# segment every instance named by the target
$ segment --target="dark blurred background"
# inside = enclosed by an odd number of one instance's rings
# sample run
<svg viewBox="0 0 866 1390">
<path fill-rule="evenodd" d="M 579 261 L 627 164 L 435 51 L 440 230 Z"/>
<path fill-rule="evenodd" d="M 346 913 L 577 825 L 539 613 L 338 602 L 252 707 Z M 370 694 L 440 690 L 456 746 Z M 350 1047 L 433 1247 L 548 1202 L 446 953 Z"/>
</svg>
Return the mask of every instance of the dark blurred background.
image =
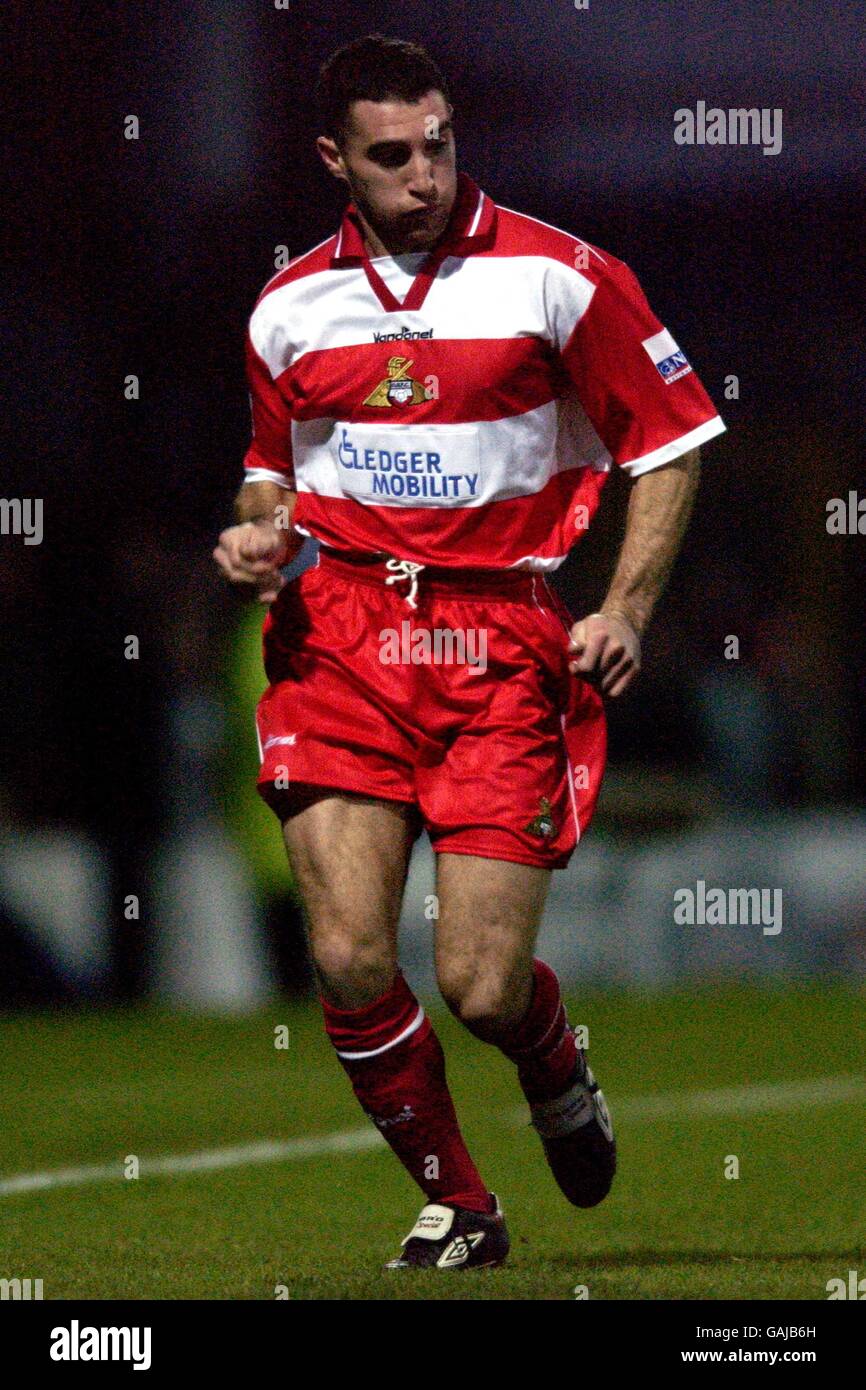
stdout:
<svg viewBox="0 0 866 1390">
<path fill-rule="evenodd" d="M 854 4 L 709 3 L 500 5 L 486 0 L 346 7 L 244 0 L 193 0 L 185 5 L 35 7 L 12 14 L 9 69 L 7 371 L 4 498 L 44 498 L 44 541 L 2 535 L 3 681 L 0 696 L 0 1003 L 129 998 L 146 993 L 237 1008 L 274 987 L 305 989 L 310 980 L 277 828 L 251 790 L 257 764 L 251 709 L 265 678 L 257 662 L 260 617 L 220 581 L 209 554 L 229 517 L 250 426 L 241 350 L 247 316 L 282 247 L 299 254 L 335 231 L 345 199 L 316 156 L 313 93 L 319 63 L 339 44 L 373 30 L 423 42 L 452 83 L 460 164 L 491 197 L 606 247 L 634 267 L 658 316 L 685 346 L 729 429 L 708 447 L 699 504 L 678 569 L 648 639 L 640 684 L 611 711 L 611 770 L 593 837 L 615 852 L 715 825 L 717 840 L 753 821 L 789 834 L 820 825 L 832 847 L 838 825 L 859 828 L 843 858 L 844 878 L 863 849 L 864 723 L 863 536 L 827 534 L 827 501 L 861 487 L 863 146 L 864 134 L 862 9 Z M 677 146 L 672 113 L 703 100 L 708 106 L 781 108 L 784 146 L 774 157 L 755 146 Z M 576 613 L 597 607 L 611 570 L 629 485 L 613 478 L 595 526 L 556 581 Z M 140 138 L 123 138 L 128 116 L 139 117 Z M 126 399 L 127 377 L 138 377 L 139 399 Z M 724 655 L 730 635 L 739 638 L 739 658 Z"/>
</svg>

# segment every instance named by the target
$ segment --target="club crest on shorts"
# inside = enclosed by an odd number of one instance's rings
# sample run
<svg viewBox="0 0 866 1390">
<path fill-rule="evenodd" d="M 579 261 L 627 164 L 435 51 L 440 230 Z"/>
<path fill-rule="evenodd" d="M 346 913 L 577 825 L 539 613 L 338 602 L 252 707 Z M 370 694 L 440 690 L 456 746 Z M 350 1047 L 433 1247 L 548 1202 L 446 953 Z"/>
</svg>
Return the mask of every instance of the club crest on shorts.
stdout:
<svg viewBox="0 0 866 1390">
<path fill-rule="evenodd" d="M 380 407 L 387 407 L 418 404 L 427 399 L 426 391 L 422 383 L 408 374 L 408 370 L 413 364 L 413 360 L 400 356 L 392 356 L 387 363 L 387 377 L 381 381 L 363 403 L 367 406 Z"/>
<path fill-rule="evenodd" d="M 552 809 L 548 799 L 543 797 L 540 800 L 540 807 L 539 814 L 524 827 L 527 832 L 545 839 L 554 836 L 557 832 L 557 827 L 552 815 Z"/>
</svg>

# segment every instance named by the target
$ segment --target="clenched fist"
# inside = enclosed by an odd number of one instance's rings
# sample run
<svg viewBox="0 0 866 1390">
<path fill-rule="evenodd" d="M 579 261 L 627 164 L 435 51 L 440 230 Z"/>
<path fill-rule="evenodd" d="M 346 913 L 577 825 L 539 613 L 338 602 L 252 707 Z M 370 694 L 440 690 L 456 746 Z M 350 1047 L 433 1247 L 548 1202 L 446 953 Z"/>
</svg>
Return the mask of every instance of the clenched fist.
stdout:
<svg viewBox="0 0 866 1390">
<path fill-rule="evenodd" d="M 260 518 L 229 527 L 221 533 L 213 557 L 226 577 L 234 583 L 256 586 L 258 602 L 269 604 L 275 600 L 285 581 L 279 569 L 285 564 L 294 548 L 291 535 L 268 518 Z"/>
<path fill-rule="evenodd" d="M 570 633 L 569 653 L 575 656 L 569 662 L 569 670 L 598 687 L 605 696 L 618 697 L 632 684 L 640 669 L 640 637 L 623 617 L 594 612 L 575 624 Z"/>
</svg>

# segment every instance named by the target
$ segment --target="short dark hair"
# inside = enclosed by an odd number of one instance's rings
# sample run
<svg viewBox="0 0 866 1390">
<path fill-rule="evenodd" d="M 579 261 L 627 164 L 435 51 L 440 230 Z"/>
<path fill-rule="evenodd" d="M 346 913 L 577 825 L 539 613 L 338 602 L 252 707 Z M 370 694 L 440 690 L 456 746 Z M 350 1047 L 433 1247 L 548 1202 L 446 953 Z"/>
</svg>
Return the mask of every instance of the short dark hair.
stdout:
<svg viewBox="0 0 866 1390">
<path fill-rule="evenodd" d="M 321 67 L 317 90 L 318 103 L 325 133 L 339 145 L 346 140 L 349 108 L 357 100 L 383 101 L 398 100 L 414 103 L 431 90 L 440 91 L 449 103 L 449 92 L 441 71 L 423 47 L 415 43 L 374 33 L 355 40 L 337 49 Z"/>
</svg>

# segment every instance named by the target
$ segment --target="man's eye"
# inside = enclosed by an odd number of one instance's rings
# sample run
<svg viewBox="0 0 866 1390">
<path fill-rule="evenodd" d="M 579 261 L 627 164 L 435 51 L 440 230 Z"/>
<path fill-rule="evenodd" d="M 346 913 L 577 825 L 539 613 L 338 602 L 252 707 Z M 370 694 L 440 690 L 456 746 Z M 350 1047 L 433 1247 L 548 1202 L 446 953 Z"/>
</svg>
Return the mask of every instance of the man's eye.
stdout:
<svg viewBox="0 0 866 1390">
<path fill-rule="evenodd" d="M 391 150 L 384 150 L 375 156 L 377 162 L 384 167 L 399 168 L 408 161 L 410 153 L 407 149 L 396 148 Z M 425 150 L 428 154 L 437 155 L 445 151 L 448 146 L 447 140 L 443 138 L 425 141 Z"/>
</svg>

